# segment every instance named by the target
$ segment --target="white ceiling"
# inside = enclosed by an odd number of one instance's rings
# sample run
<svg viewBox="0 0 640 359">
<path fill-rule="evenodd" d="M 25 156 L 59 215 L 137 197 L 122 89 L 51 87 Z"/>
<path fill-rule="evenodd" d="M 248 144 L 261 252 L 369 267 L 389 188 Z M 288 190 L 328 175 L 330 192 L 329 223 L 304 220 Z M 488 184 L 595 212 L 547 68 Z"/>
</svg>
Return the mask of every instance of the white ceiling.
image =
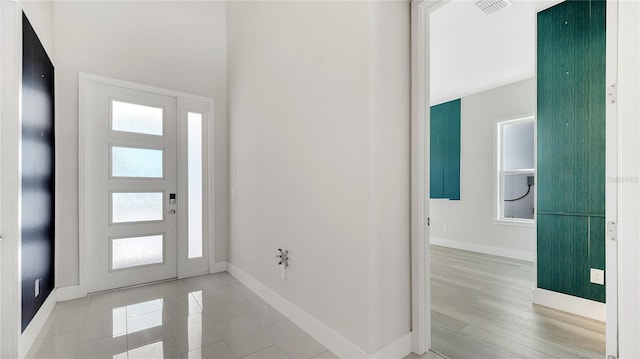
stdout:
<svg viewBox="0 0 640 359">
<path fill-rule="evenodd" d="M 535 46 L 536 12 L 558 3 L 562 0 L 512 0 L 514 4 L 491 15 L 484 14 L 471 0 L 453 0 L 431 14 L 431 105 L 437 104 L 535 76 Z"/>
</svg>

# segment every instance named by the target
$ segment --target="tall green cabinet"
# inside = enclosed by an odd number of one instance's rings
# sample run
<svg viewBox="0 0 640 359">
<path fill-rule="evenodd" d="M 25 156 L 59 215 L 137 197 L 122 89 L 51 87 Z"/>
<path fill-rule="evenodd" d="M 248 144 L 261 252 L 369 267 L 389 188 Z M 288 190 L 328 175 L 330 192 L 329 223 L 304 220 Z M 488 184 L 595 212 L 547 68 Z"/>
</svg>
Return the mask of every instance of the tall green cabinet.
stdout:
<svg viewBox="0 0 640 359">
<path fill-rule="evenodd" d="M 590 283 L 590 268 L 605 269 L 605 106 L 606 102 L 605 63 L 605 12 L 606 4 L 604 0 L 569 0 L 537 14 L 537 188 L 537 287 L 605 303 L 605 286 Z"/>
</svg>

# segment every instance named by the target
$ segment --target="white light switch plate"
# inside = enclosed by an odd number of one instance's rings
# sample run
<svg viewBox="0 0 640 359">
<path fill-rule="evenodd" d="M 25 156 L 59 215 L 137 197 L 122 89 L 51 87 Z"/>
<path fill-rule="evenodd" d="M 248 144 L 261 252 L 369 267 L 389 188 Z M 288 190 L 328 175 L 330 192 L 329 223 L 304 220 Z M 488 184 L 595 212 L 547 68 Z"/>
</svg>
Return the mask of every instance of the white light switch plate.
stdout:
<svg viewBox="0 0 640 359">
<path fill-rule="evenodd" d="M 590 279 L 591 283 L 602 285 L 604 285 L 604 270 L 596 269 L 591 267 L 590 272 Z"/>
</svg>

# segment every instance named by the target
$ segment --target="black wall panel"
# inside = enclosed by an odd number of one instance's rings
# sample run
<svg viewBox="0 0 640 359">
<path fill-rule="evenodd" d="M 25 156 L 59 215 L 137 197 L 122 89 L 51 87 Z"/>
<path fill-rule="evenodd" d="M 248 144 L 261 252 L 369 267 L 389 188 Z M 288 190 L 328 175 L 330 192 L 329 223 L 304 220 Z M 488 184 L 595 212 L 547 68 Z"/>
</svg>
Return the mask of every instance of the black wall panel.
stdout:
<svg viewBox="0 0 640 359">
<path fill-rule="evenodd" d="M 23 58 L 22 89 L 22 137 L 21 141 L 22 151 L 22 271 L 22 330 L 24 330 L 54 288 L 54 173 L 55 168 L 54 157 L 54 67 L 26 16 L 23 13 Z M 37 280 L 40 280 L 39 295 L 35 296 Z"/>
</svg>

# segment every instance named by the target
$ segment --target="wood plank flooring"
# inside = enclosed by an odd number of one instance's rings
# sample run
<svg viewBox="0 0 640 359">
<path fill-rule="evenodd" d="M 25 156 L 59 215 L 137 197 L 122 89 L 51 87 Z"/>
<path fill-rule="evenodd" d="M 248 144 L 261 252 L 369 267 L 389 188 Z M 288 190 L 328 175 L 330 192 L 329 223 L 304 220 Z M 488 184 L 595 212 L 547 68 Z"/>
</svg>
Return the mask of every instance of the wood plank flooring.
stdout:
<svg viewBox="0 0 640 359">
<path fill-rule="evenodd" d="M 532 291 L 534 287 L 535 272 L 533 263 L 432 245 L 431 246 L 432 343 L 433 350 L 451 359 L 476 358 L 605 358 L 605 324 L 600 322 L 532 304 Z"/>
</svg>

